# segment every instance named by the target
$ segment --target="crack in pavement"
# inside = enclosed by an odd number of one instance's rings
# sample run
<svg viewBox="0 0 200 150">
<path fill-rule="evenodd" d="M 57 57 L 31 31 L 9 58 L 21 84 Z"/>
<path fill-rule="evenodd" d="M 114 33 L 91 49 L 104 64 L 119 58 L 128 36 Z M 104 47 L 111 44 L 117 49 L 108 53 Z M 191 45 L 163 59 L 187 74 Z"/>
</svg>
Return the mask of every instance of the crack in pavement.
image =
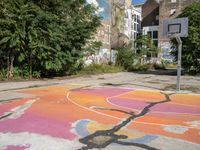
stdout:
<svg viewBox="0 0 200 150">
<path fill-rule="evenodd" d="M 119 112 L 130 115 L 134 115 L 136 113 L 132 112 L 129 112 L 117 109 L 106 108 L 102 107 L 95 107 L 97 108 L 93 108 L 99 110 L 104 110 L 115 111 Z"/>
<path fill-rule="evenodd" d="M 145 107 L 143 109 L 139 114 L 136 114 L 127 112 L 125 113 L 130 115 L 132 115 L 123 121 L 119 124 L 110 129 L 106 130 L 100 130 L 93 133 L 83 138 L 79 139 L 79 143 L 80 142 L 86 145 L 78 150 L 87 150 L 95 148 L 104 148 L 109 145 L 113 143 L 116 143 L 121 145 L 134 146 L 149 150 L 158 150 L 158 149 L 144 144 L 120 141 L 120 139 L 126 139 L 129 137 L 125 135 L 117 135 L 116 132 L 117 132 L 121 129 L 126 126 L 132 121 L 133 121 L 137 118 L 145 116 L 146 114 L 150 112 L 150 108 L 158 104 L 170 102 L 171 101 L 170 96 L 174 94 L 175 93 L 168 94 L 161 92 L 160 93 L 165 96 L 165 99 L 161 101 L 155 102 L 148 102 L 148 105 Z M 111 109 L 111 111 L 118 111 L 124 113 L 126 112 L 125 111 L 115 109 Z"/>
<path fill-rule="evenodd" d="M 10 116 L 14 113 L 11 112 L 9 113 L 8 113 L 2 116 L 0 116 L 0 120 L 1 120 Z"/>
</svg>

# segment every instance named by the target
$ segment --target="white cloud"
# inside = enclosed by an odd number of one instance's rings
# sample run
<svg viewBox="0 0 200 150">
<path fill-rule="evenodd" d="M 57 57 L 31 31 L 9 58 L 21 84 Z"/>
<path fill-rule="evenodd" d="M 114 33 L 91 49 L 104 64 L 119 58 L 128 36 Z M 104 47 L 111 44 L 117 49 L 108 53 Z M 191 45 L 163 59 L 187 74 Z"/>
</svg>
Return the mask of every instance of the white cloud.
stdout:
<svg viewBox="0 0 200 150">
<path fill-rule="evenodd" d="M 98 14 L 104 11 L 104 8 L 99 6 L 99 2 L 98 4 L 97 0 L 86 0 L 87 2 L 88 3 L 95 6 L 97 8 L 97 12 Z"/>
<path fill-rule="evenodd" d="M 87 0 L 87 3 L 92 4 L 96 7 L 99 7 L 99 5 L 97 1 L 95 0 Z"/>
</svg>

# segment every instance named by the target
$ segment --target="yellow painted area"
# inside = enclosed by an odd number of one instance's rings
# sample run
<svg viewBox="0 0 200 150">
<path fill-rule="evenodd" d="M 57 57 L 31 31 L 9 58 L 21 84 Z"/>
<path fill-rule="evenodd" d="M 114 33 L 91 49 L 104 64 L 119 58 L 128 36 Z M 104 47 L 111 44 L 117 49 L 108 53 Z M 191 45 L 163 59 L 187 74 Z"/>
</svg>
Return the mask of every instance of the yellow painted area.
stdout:
<svg viewBox="0 0 200 150">
<path fill-rule="evenodd" d="M 105 102 L 106 97 L 105 96 L 101 96 L 87 93 L 74 92 L 70 94 L 70 97 L 72 100 L 80 105 L 87 107 L 95 106 L 104 107 L 109 106 L 109 104 Z"/>
<path fill-rule="evenodd" d="M 135 130 L 131 130 L 123 128 L 119 131 L 115 133 L 119 135 L 124 135 L 128 136 L 128 139 L 133 139 L 140 138 L 144 136 L 145 136 L 145 134 L 141 132 Z M 110 129 L 114 126 L 108 125 L 100 124 L 96 122 L 90 122 L 87 126 L 88 132 L 90 133 L 94 133 L 95 131 L 104 130 Z"/>
</svg>

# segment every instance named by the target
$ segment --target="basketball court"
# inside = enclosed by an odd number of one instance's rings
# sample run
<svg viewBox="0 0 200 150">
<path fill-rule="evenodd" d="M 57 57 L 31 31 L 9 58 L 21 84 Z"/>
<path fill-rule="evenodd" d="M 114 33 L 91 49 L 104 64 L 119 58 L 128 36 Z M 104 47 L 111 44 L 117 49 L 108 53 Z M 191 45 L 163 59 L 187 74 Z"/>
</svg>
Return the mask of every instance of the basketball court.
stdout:
<svg viewBox="0 0 200 150">
<path fill-rule="evenodd" d="M 121 87 L 116 88 L 110 87 L 89 87 L 81 85 L 70 84 L 66 85 L 56 85 L 45 87 L 17 90 L 17 93 L 25 94 L 27 97 L 0 102 L 0 150 L 78 150 L 97 149 L 120 150 L 147 149 L 154 150 L 158 149 L 169 150 L 189 150 L 196 150 L 200 149 L 200 95 L 187 93 L 185 94 L 154 90 L 144 90 Z"/>
</svg>

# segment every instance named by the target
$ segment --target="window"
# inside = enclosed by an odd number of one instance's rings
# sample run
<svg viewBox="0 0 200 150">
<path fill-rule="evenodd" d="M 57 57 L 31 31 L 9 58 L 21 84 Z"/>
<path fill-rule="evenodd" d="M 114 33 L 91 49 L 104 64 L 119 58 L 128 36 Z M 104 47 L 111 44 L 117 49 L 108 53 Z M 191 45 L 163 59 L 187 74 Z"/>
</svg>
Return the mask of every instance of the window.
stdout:
<svg viewBox="0 0 200 150">
<path fill-rule="evenodd" d="M 134 25 L 134 29 L 136 32 L 137 28 L 136 30 L 137 26 L 135 22 Z"/>
<path fill-rule="evenodd" d="M 157 47 L 158 47 L 158 40 L 153 40 L 153 44 Z"/>
<path fill-rule="evenodd" d="M 147 35 L 152 38 L 152 33 L 153 32 L 149 31 L 148 30 Z"/>
<path fill-rule="evenodd" d="M 137 15 L 137 20 L 138 24 L 139 22 L 140 18 L 139 20 L 139 15 Z"/>
<path fill-rule="evenodd" d="M 178 1 L 176 0 L 171 0 L 171 3 L 176 3 Z"/>
<path fill-rule="evenodd" d="M 153 39 L 157 39 L 158 37 L 158 31 L 153 31 Z"/>
<path fill-rule="evenodd" d="M 131 29 L 134 29 L 134 23 L 131 24 Z"/>
<path fill-rule="evenodd" d="M 137 20 L 136 15 L 134 15 L 134 20 L 136 23 Z"/>
<path fill-rule="evenodd" d="M 156 20 L 159 20 L 159 15 L 157 15 L 156 18 Z"/>
<path fill-rule="evenodd" d="M 131 37 L 133 40 L 134 36 L 134 32 L 131 32 Z"/>
<path fill-rule="evenodd" d="M 135 31 L 134 34 L 134 39 L 136 39 L 137 35 Z"/>
<path fill-rule="evenodd" d="M 138 33 L 140 30 L 140 26 L 141 25 L 137 24 L 137 29 Z"/>
<path fill-rule="evenodd" d="M 137 33 L 137 37 L 139 37 L 141 34 L 142 33 Z"/>
</svg>

